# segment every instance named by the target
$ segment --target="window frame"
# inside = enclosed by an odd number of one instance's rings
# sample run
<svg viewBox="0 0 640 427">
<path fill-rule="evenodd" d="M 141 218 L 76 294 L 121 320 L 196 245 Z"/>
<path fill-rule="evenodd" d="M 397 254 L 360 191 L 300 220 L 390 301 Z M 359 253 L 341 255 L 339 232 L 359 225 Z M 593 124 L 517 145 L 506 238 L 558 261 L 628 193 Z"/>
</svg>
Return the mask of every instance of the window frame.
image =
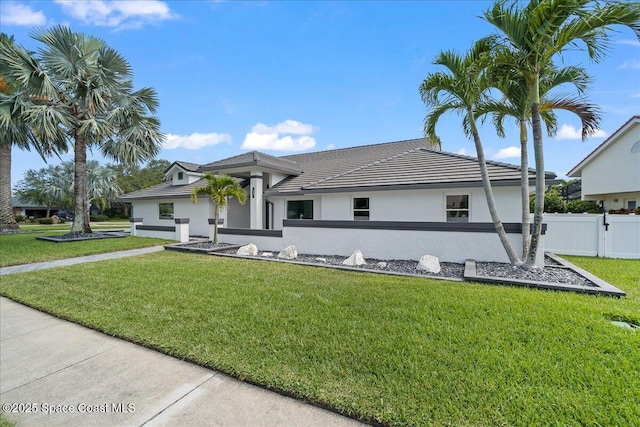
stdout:
<svg viewBox="0 0 640 427">
<path fill-rule="evenodd" d="M 180 181 L 184 179 L 184 172 L 178 172 L 177 175 L 177 180 L 181 180 Z"/>
<path fill-rule="evenodd" d="M 451 193 L 449 194 L 445 194 L 444 206 L 445 210 L 445 222 L 456 223 L 466 223 L 470 222 L 471 210 L 471 197 L 469 193 Z M 466 198 L 466 208 L 461 207 L 463 203 L 461 200 L 461 206 L 456 208 L 457 207 L 449 207 L 448 197 L 453 197 Z M 457 212 L 462 213 L 466 212 L 466 215 L 455 216 L 451 217 L 449 215 L 450 212 Z M 454 219 L 458 217 L 458 220 Z"/>
<path fill-rule="evenodd" d="M 371 213 L 370 204 L 370 197 L 352 197 L 352 219 L 355 221 L 369 221 Z M 359 208 L 355 205 L 357 200 L 366 200 L 366 208 Z M 365 213 L 366 211 L 366 216 L 362 215 L 356 215 L 359 213 Z"/>
<path fill-rule="evenodd" d="M 305 219 L 309 219 L 313 220 L 314 218 L 314 200 L 312 199 L 303 199 L 301 200 L 288 200 L 287 199 L 285 207 L 286 211 L 285 213 L 287 221 L 288 220 Z M 301 214 L 301 217 L 294 218 L 289 216 L 289 214 L 291 210 L 289 206 L 290 203 L 296 203 L 301 204 L 306 203 L 304 202 L 310 203 L 311 207 L 310 211 L 311 213 L 311 217 L 303 217 Z M 300 212 L 299 208 L 297 212 Z"/>
<path fill-rule="evenodd" d="M 173 202 L 159 202 L 158 205 L 158 216 L 159 220 L 173 220 L 175 217 L 175 206 Z M 167 210 L 165 217 L 163 217 L 163 210 L 162 205 L 168 206 L 166 205 L 170 205 L 170 214 Z M 166 216 L 170 215 L 170 217 L 166 217 Z"/>
</svg>

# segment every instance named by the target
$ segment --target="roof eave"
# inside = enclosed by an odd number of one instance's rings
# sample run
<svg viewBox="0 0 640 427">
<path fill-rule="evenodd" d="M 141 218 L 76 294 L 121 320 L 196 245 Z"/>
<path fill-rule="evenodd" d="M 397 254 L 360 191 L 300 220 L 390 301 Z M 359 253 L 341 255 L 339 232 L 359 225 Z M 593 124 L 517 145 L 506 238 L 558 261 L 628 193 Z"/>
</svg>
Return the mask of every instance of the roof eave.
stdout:
<svg viewBox="0 0 640 427">
<path fill-rule="evenodd" d="M 425 189 L 459 188 L 474 187 L 483 187 L 482 181 L 465 181 L 463 182 L 408 184 L 376 185 L 377 186 L 357 186 L 317 189 L 307 189 L 303 188 L 293 191 L 277 191 L 277 187 L 273 187 L 265 192 L 265 196 L 276 196 L 299 195 L 311 194 L 334 193 L 373 191 L 389 191 L 402 190 Z M 492 187 L 520 186 L 520 179 L 508 180 L 492 181 Z"/>
</svg>

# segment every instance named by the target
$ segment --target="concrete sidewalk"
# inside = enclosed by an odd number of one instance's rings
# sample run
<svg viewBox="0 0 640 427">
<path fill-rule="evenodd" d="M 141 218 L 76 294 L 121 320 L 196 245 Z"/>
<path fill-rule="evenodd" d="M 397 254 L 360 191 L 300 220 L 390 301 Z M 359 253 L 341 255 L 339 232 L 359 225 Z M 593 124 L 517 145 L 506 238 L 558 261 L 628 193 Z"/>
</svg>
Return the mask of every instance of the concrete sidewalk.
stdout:
<svg viewBox="0 0 640 427">
<path fill-rule="evenodd" d="M 268 426 L 362 426 L 358 422 L 308 404 L 241 382 L 230 377 L 97 332 L 32 309 L 4 298 L 0 298 L 0 399 L 5 417 L 18 422 L 18 426 Z"/>
<path fill-rule="evenodd" d="M 74 265 L 82 263 L 93 262 L 104 260 L 113 259 L 138 255 L 161 251 L 164 250 L 164 246 L 155 246 L 129 250 L 97 254 L 72 258 L 48 261 L 36 263 L 10 266 L 0 268 L 0 276 L 10 274 L 22 272 Z"/>
</svg>

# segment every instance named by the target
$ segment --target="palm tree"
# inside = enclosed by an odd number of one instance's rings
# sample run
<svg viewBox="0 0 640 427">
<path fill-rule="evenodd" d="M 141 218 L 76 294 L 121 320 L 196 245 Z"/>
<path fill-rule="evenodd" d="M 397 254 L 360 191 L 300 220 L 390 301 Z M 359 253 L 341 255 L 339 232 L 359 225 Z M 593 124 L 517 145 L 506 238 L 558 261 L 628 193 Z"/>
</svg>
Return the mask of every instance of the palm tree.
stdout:
<svg viewBox="0 0 640 427">
<path fill-rule="evenodd" d="M 87 148 L 97 148 L 103 156 L 120 162 L 135 163 L 154 158 L 160 150 L 164 136 L 160 131 L 160 122 L 154 115 L 159 105 L 155 89 L 149 88 L 133 91 L 131 66 L 118 52 L 111 48 L 101 39 L 74 32 L 63 26 L 56 26 L 49 30 L 38 29 L 30 36 L 44 45 L 35 56 L 0 56 L 1 61 L 6 61 L 11 77 L 26 86 L 37 88 L 36 94 L 53 105 L 60 117 L 58 125 L 66 130 L 70 142 L 73 146 L 75 159 L 74 182 L 75 217 L 70 233 L 90 233 L 88 200 L 87 195 Z M 38 125 L 45 119 L 40 110 L 29 111 L 28 119 L 39 133 L 42 129 Z"/>
<path fill-rule="evenodd" d="M 463 129 L 467 135 L 473 138 L 476 150 L 486 198 L 490 214 L 495 228 L 511 263 L 516 266 L 521 263 L 508 238 L 502 222 L 499 217 L 496 207 L 484 152 L 476 122 L 476 117 L 478 106 L 486 97 L 486 93 L 490 86 L 489 81 L 485 73 L 494 48 L 494 39 L 490 37 L 477 41 L 464 57 L 452 51 L 441 52 L 432 63 L 448 68 L 446 72 L 439 72 L 428 74 L 419 88 L 422 99 L 430 110 L 425 120 L 425 132 L 430 138 L 437 138 L 435 128 L 440 117 L 445 113 L 451 111 L 457 112 L 463 116 Z"/>
<path fill-rule="evenodd" d="M 87 177 L 87 182 L 86 203 L 89 208 L 94 204 L 100 209 L 107 209 L 112 201 L 123 193 L 117 183 L 117 175 L 111 168 L 100 165 L 98 161 L 91 160 L 86 163 Z M 47 196 L 58 201 L 61 205 L 66 205 L 66 201 L 73 200 L 74 190 L 75 186 L 74 179 L 74 172 L 75 166 L 72 161 L 62 163 L 54 169 L 49 178 L 47 190 L 45 192 Z"/>
<path fill-rule="evenodd" d="M 0 33 L 0 201 L 0 230 L 18 230 L 11 202 L 11 156 L 13 145 L 24 150 L 36 149 L 43 159 L 52 154 L 66 151 L 64 136 L 53 123 L 56 118 L 56 113 L 51 110 L 50 106 L 41 99 L 30 94 L 30 88 L 13 79 L 7 67 L 6 57 L 28 57 L 29 55 L 25 50 L 15 45 L 13 36 L 9 37 L 5 33 Z M 37 134 L 32 127 L 28 117 L 29 113 L 35 110 L 43 111 L 42 129 Z"/>
<path fill-rule="evenodd" d="M 237 181 L 229 176 L 225 175 L 219 176 L 206 173 L 202 176 L 208 182 L 206 186 L 202 187 L 194 187 L 192 194 L 192 199 L 193 203 L 197 203 L 199 195 L 208 195 L 215 204 L 214 219 L 214 245 L 218 245 L 218 221 L 220 209 L 228 207 L 228 198 L 235 198 L 243 205 L 246 201 L 247 195 Z"/>
<path fill-rule="evenodd" d="M 498 100 L 493 99 L 482 103 L 480 117 L 490 113 L 493 117 L 493 122 L 500 137 L 505 138 L 504 120 L 508 118 L 514 118 L 519 128 L 519 132 L 521 151 L 521 181 L 522 237 L 523 244 L 522 259 L 526 260 L 529 256 L 530 230 L 530 202 L 528 152 L 528 127 L 531 117 L 531 106 L 529 92 L 521 76 L 516 75 L 512 69 L 499 66 L 490 71 L 495 77 L 495 88 L 502 94 L 502 98 Z M 545 124 L 548 136 L 553 137 L 557 130 L 557 118 L 553 110 L 565 110 L 576 114 L 582 121 L 583 137 L 587 134 L 591 134 L 597 130 L 599 119 L 599 109 L 580 97 L 561 94 L 551 94 L 552 91 L 565 84 L 574 84 L 580 94 L 584 92 L 590 80 L 584 69 L 576 67 L 567 67 L 559 70 L 550 64 L 541 74 L 540 83 L 541 102 L 540 107 L 541 118 Z"/>
<path fill-rule="evenodd" d="M 590 59 L 597 62 L 604 58 L 610 46 L 609 32 L 614 24 L 630 27 L 640 39 L 640 2 L 594 2 L 590 0 L 532 0 L 523 8 L 517 0 L 498 0 L 484 14 L 484 19 L 495 26 L 503 37 L 502 44 L 512 52 L 516 60 L 510 64 L 523 78 L 530 95 L 532 129 L 536 171 L 536 188 L 534 214 L 534 222 L 527 266 L 534 266 L 539 247 L 544 207 L 544 192 L 545 188 L 543 142 L 541 119 L 540 77 L 543 70 L 552 63 L 554 58 L 571 48 L 579 47 L 583 43 Z M 583 137 L 587 130 L 583 129 Z"/>
</svg>

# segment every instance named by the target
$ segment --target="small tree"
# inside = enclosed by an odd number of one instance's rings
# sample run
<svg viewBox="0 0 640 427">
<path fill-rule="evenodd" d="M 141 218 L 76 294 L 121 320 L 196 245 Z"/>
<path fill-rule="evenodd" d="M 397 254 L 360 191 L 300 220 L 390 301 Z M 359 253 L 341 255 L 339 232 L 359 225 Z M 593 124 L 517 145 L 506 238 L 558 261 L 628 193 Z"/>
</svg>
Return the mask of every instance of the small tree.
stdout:
<svg viewBox="0 0 640 427">
<path fill-rule="evenodd" d="M 218 221 L 220 209 L 228 207 L 228 198 L 236 198 L 243 205 L 246 201 L 247 195 L 237 181 L 231 177 L 226 175 L 219 176 L 205 173 L 203 177 L 209 183 L 203 187 L 194 187 L 192 194 L 192 199 L 193 203 L 197 203 L 198 197 L 208 195 L 215 204 L 214 223 L 214 237 L 213 244 L 218 245 Z"/>
<path fill-rule="evenodd" d="M 50 211 L 52 206 L 65 207 L 72 207 L 72 199 L 62 200 L 50 194 L 51 182 L 52 178 L 56 172 L 57 166 L 50 165 L 47 167 L 36 170 L 30 169 L 25 172 L 23 179 L 18 182 L 14 188 L 14 193 L 16 197 L 22 201 L 44 206 L 48 207 L 46 217 L 50 217 Z"/>
</svg>

